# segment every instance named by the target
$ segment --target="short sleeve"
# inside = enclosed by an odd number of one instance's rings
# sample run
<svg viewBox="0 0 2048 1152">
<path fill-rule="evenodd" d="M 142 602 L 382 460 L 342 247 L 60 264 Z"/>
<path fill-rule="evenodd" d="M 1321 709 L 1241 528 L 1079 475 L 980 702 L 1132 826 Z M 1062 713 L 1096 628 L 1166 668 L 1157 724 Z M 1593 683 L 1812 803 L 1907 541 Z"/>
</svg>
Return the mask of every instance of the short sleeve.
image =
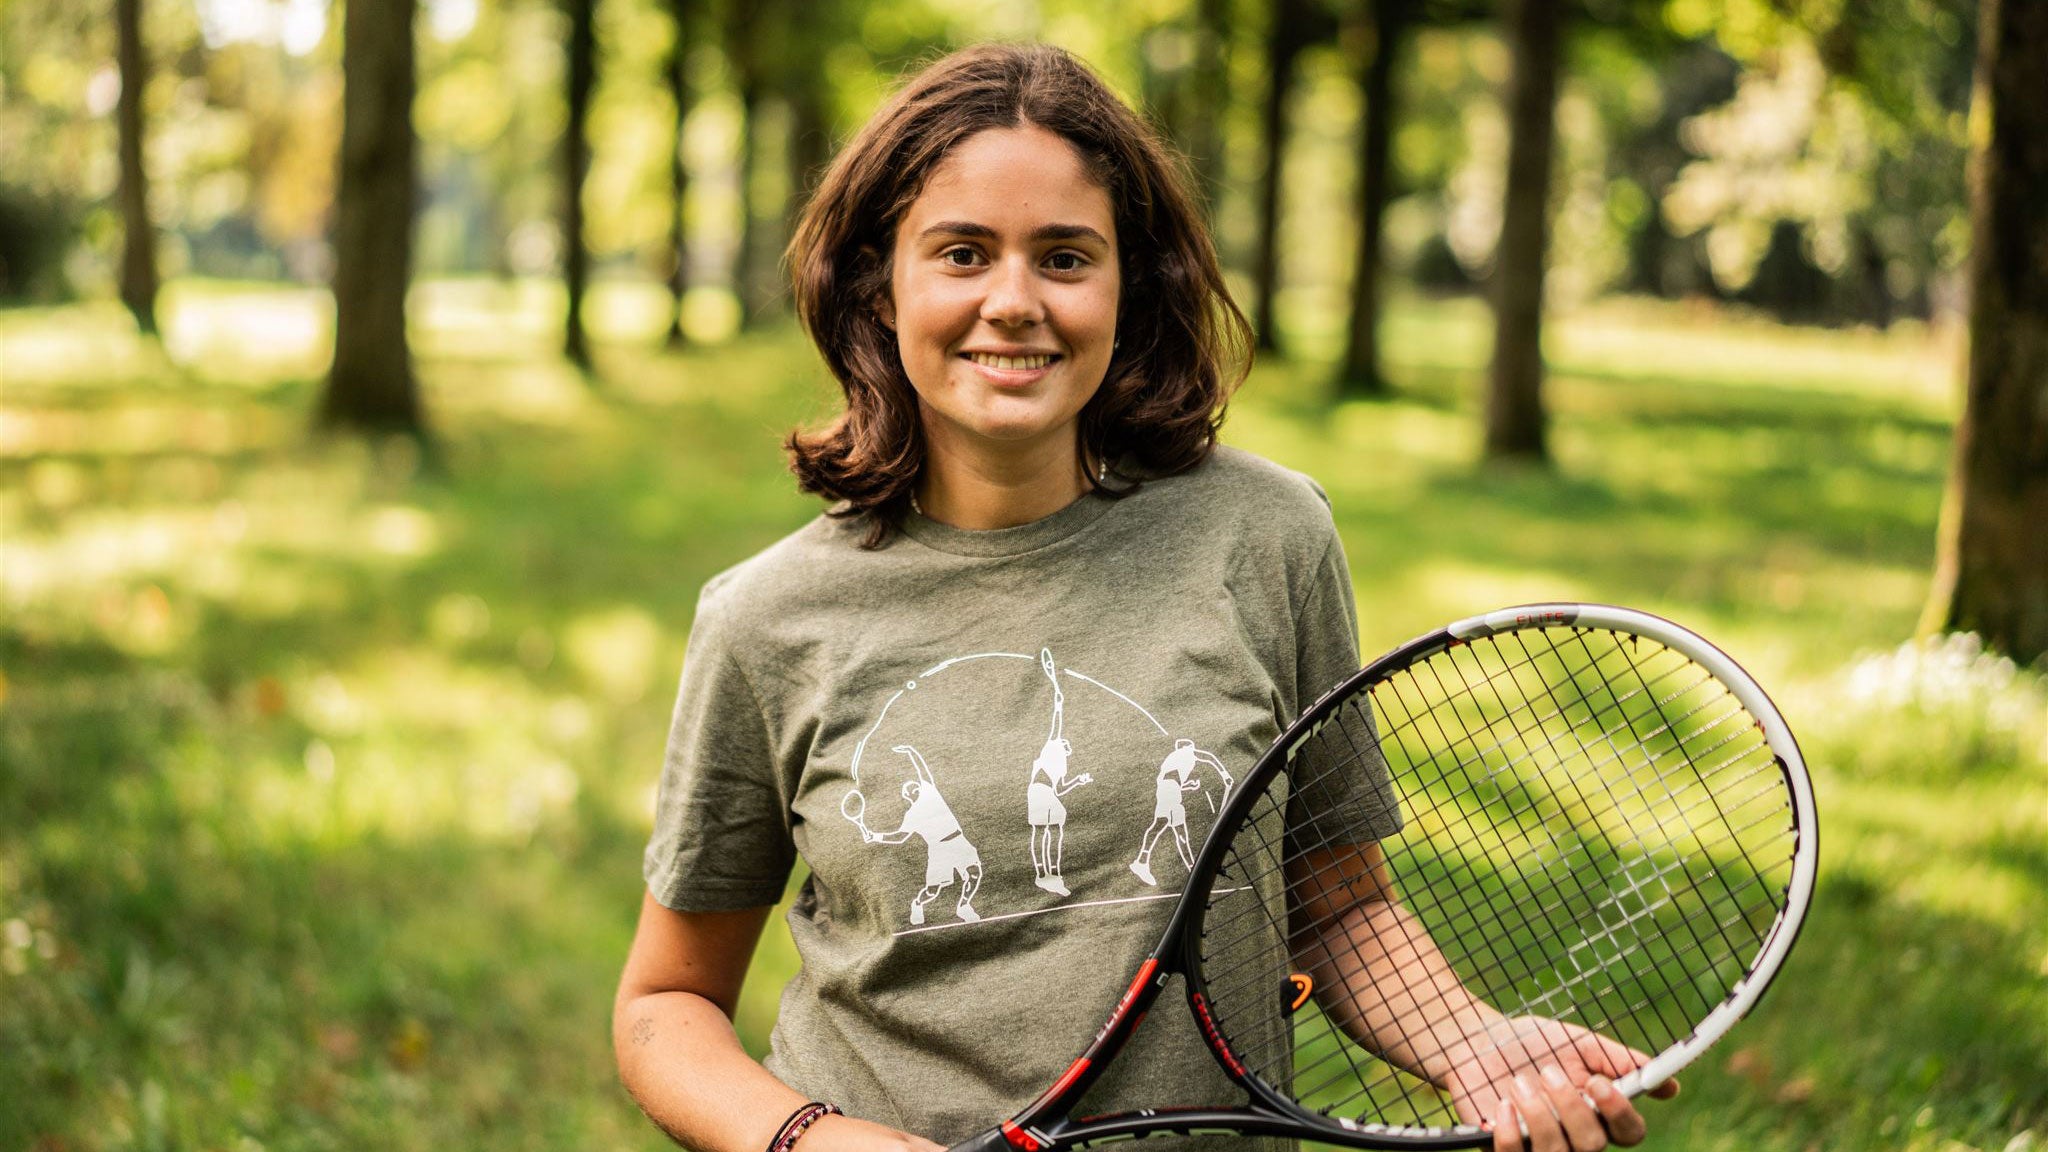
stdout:
<svg viewBox="0 0 2048 1152">
<path fill-rule="evenodd" d="M 1289 836 L 1297 847 L 1359 843 L 1383 839 L 1401 830 L 1402 816 L 1373 724 L 1369 701 L 1360 700 L 1361 707 L 1345 709 L 1345 714 L 1302 747 L 1292 774 L 1289 808 Z M 1310 584 L 1295 627 L 1298 673 L 1297 698 L 1303 711 L 1360 668 L 1355 601 L 1345 553 L 1334 531 Z"/>
<path fill-rule="evenodd" d="M 1343 547 L 1333 528 L 1327 546 L 1312 575 L 1295 624 L 1297 684 L 1297 711 L 1303 711 L 1330 689 L 1361 668 L 1357 639 L 1358 625 L 1353 588 Z"/>
<path fill-rule="evenodd" d="M 642 863 L 648 891 L 664 906 L 677 911 L 726 911 L 774 904 L 780 898 L 795 855 L 767 718 L 760 700 L 734 655 L 729 627 L 702 601 L 689 639 L 657 794 L 654 827 Z"/>
</svg>

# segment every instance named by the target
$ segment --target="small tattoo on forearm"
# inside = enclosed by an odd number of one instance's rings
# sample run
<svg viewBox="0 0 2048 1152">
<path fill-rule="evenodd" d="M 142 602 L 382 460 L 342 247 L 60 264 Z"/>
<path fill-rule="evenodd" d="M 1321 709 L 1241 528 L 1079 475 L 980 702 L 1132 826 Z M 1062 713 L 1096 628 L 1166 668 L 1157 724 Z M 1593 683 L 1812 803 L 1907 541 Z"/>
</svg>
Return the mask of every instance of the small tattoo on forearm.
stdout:
<svg viewBox="0 0 2048 1152">
<path fill-rule="evenodd" d="M 632 1042 L 637 1046 L 644 1046 L 652 1040 L 655 1029 L 651 1018 L 641 1017 L 633 1026 L 631 1034 Z"/>
</svg>

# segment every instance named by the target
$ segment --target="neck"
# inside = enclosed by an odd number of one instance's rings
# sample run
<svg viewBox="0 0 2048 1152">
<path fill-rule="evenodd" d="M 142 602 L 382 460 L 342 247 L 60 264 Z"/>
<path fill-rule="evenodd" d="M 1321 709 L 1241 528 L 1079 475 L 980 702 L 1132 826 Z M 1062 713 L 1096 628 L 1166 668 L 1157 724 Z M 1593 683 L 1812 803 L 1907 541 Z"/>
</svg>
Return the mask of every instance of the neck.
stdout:
<svg viewBox="0 0 2048 1152">
<path fill-rule="evenodd" d="M 954 527 L 973 530 L 991 530 L 1033 523 L 1066 507 L 1090 490 L 1075 443 L 1029 447 L 1015 454 L 997 455 L 948 451 L 946 446 L 928 439 L 926 464 L 917 489 L 917 500 L 923 515 Z"/>
</svg>

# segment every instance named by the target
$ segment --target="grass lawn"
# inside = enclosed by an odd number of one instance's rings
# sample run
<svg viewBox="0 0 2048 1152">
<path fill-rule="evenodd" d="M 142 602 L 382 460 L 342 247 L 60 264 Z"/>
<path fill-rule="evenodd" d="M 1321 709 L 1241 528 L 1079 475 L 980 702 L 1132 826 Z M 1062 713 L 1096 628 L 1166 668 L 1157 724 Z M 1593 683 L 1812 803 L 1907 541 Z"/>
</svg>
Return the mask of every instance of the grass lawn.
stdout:
<svg viewBox="0 0 2048 1152">
<path fill-rule="evenodd" d="M 790 327 L 680 356 L 651 350 L 649 293 L 617 286 L 598 298 L 601 378 L 589 385 L 558 363 L 546 289 L 439 281 L 414 295 L 419 364 L 449 471 L 428 476 L 405 447 L 312 442 L 304 435 L 332 322 L 323 294 L 180 282 L 167 299 L 169 360 L 133 337 L 111 304 L 0 313 L 0 1150 L 664 1147 L 612 1079 L 607 1014 L 639 896 L 639 854 L 697 586 L 816 513 L 784 473 L 777 438 L 830 409 L 823 368 Z M 1475 468 L 1486 319 L 1472 303 L 1405 301 L 1387 321 L 1397 400 L 1326 408 L 1327 331 L 1302 332 L 1303 362 L 1261 366 L 1233 408 L 1225 439 L 1315 475 L 1331 493 L 1354 572 L 1368 654 L 1451 617 L 1524 599 L 1600 598 L 1670 615 L 1720 641 L 1774 692 L 1813 761 L 1824 827 L 1818 905 L 1785 974 L 1753 1017 L 1687 1075 L 1681 1101 L 1652 1107 L 1653 1148 L 1711 1150 L 2048 1148 L 2048 686 L 1963 644 L 1901 649 L 1924 599 L 1953 419 L 1955 347 L 1920 330 L 1831 334 L 1624 301 L 1562 317 L 1552 334 L 1555 471 Z M 779 922 L 765 937 L 739 1023 L 759 1051 L 793 955 Z"/>
</svg>

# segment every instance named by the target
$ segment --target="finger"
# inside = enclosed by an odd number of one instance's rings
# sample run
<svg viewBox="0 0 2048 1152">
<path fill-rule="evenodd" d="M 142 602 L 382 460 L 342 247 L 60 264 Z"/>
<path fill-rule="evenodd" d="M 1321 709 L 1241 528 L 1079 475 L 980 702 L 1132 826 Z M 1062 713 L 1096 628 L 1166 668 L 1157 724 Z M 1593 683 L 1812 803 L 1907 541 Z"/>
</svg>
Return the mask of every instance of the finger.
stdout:
<svg viewBox="0 0 2048 1152">
<path fill-rule="evenodd" d="M 1515 1109 L 1528 1131 L 1528 1145 L 1532 1152 L 1564 1152 L 1566 1145 L 1564 1135 L 1544 1093 L 1527 1073 L 1517 1073 L 1514 1078 L 1513 1097 Z"/>
<path fill-rule="evenodd" d="M 1575 1039 L 1574 1047 L 1590 1071 L 1613 1078 L 1622 1077 L 1648 1064 L 1652 1058 L 1646 1054 L 1621 1044 L 1607 1037 L 1588 1031 L 1582 1031 Z M 1647 1091 L 1647 1095 L 1657 1099 L 1670 1099 L 1679 1093 L 1679 1083 L 1674 1079 L 1668 1079 Z"/>
<path fill-rule="evenodd" d="M 1575 1152 L 1600 1152 L 1608 1146 L 1608 1136 L 1600 1116 L 1556 1064 L 1546 1064 L 1542 1069 L 1542 1078 L 1547 1091 L 1549 1103 L 1555 1112 L 1559 1123 Z"/>
<path fill-rule="evenodd" d="M 1646 1134 L 1646 1126 L 1640 1114 L 1623 1094 L 1606 1077 L 1594 1076 L 1587 1081 L 1586 1090 L 1603 1119 L 1609 1136 L 1615 1145 L 1632 1146 L 1641 1142 Z"/>
<path fill-rule="evenodd" d="M 1587 1031 L 1577 1035 L 1574 1046 L 1589 1071 L 1611 1078 L 1619 1078 L 1649 1063 L 1650 1056 L 1600 1034 Z"/>
<path fill-rule="evenodd" d="M 1496 1102 L 1493 1121 L 1493 1152 L 1522 1152 L 1522 1138 L 1519 1121 L 1511 1101 L 1503 1095 Z"/>
</svg>

